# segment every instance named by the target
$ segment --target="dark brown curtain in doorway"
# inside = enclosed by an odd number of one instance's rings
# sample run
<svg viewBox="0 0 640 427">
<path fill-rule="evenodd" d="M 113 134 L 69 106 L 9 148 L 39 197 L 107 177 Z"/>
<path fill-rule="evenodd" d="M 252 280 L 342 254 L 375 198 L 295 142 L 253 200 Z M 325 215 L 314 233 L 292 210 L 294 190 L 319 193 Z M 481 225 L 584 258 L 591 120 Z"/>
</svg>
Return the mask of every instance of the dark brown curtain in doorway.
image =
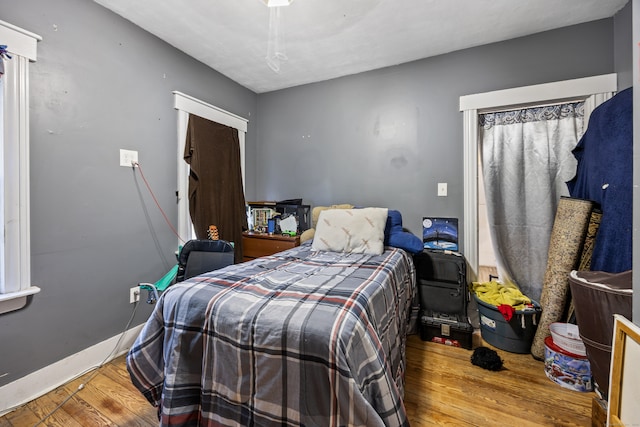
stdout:
<svg viewBox="0 0 640 427">
<path fill-rule="evenodd" d="M 208 239 L 207 231 L 210 225 L 217 225 L 220 239 L 235 243 L 235 262 L 242 262 L 242 233 L 247 227 L 247 221 L 241 171 L 239 137 L 236 129 L 190 114 L 187 132 L 184 155 L 184 159 L 190 166 L 189 189 L 189 208 L 197 239 Z"/>
</svg>

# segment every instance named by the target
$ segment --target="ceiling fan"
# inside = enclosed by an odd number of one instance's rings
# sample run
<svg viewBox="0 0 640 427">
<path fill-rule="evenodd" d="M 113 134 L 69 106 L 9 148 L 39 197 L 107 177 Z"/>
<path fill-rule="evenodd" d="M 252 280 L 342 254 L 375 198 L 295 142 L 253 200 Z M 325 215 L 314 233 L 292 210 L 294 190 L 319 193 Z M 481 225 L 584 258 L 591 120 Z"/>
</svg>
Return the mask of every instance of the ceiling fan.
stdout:
<svg viewBox="0 0 640 427">
<path fill-rule="evenodd" d="M 294 0 L 262 0 L 270 9 L 269 26 L 268 39 L 267 54 L 266 58 L 267 64 L 274 72 L 279 73 L 280 69 L 281 61 L 285 61 L 288 59 L 284 42 L 284 33 L 281 21 L 281 7 L 290 5 Z"/>
<path fill-rule="evenodd" d="M 292 3 L 293 0 L 263 0 L 264 3 L 269 7 L 274 7 L 287 6 Z"/>
</svg>

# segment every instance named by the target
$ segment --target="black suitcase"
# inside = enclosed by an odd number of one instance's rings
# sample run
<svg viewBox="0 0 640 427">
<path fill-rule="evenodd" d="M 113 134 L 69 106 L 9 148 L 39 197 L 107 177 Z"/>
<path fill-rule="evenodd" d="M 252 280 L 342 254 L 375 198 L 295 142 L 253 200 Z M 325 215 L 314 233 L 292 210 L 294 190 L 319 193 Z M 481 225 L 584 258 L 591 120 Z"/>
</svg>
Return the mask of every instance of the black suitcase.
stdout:
<svg viewBox="0 0 640 427">
<path fill-rule="evenodd" d="M 421 308 L 425 311 L 466 316 L 467 310 L 468 293 L 466 279 L 466 260 L 460 253 L 445 251 L 424 250 L 423 252 L 414 255 L 414 260 Z"/>
<path fill-rule="evenodd" d="M 467 309 L 467 304 L 469 297 L 466 279 L 466 260 L 460 253 L 445 251 L 424 250 L 422 253 L 416 254 L 414 258 L 421 309 L 420 316 L 420 335 L 422 340 L 435 342 L 468 349 L 472 349 L 473 326 L 468 322 Z"/>
</svg>

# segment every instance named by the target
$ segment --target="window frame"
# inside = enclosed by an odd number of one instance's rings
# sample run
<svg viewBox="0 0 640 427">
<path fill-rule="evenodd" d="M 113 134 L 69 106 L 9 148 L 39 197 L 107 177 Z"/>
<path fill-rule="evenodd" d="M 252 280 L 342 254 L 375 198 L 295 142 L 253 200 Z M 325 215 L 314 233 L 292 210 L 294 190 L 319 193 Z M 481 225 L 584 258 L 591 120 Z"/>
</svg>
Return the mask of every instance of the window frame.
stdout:
<svg viewBox="0 0 640 427">
<path fill-rule="evenodd" d="M 39 292 L 40 288 L 31 285 L 30 220 L 29 123 L 29 64 L 37 60 L 37 43 L 42 37 L 0 20 L 0 44 L 5 44 L 12 58 L 4 61 L 5 73 L 0 80 L 3 87 L 3 127 L 1 160 L 3 164 L 0 194 L 0 205 L 4 238 L 4 245 L 0 250 L 0 314 L 24 308 L 28 301 L 28 297 Z"/>
</svg>

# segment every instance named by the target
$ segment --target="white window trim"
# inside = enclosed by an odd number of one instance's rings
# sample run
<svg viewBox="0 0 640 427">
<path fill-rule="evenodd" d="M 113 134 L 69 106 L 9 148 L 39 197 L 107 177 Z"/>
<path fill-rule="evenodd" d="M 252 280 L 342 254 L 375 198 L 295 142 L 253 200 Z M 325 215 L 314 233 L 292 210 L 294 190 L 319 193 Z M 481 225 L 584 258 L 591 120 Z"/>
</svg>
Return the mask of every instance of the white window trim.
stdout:
<svg viewBox="0 0 640 427">
<path fill-rule="evenodd" d="M 571 101 L 575 102 L 585 100 L 592 95 L 601 94 L 613 94 L 617 89 L 617 73 L 528 86 L 516 88 L 469 95 L 460 97 L 460 111 L 463 112 L 464 130 L 463 136 L 464 140 L 464 199 L 463 244 L 465 256 L 469 267 L 469 280 L 476 280 L 478 271 L 478 213 L 477 209 L 478 193 L 478 115 L 491 111 L 523 108 L 529 105 L 554 104 Z"/>
<path fill-rule="evenodd" d="M 0 255 L 0 260 L 3 264 L 2 271 L 4 275 L 0 284 L 0 313 L 21 309 L 27 304 L 29 296 L 39 292 L 40 288 L 31 285 L 30 220 L 29 143 L 29 62 L 36 62 L 37 43 L 42 37 L 0 20 L 0 44 L 6 44 L 8 52 L 12 55 L 12 59 L 5 61 L 5 73 L 1 79 L 4 91 L 3 118 L 4 127 L 2 160 L 4 164 L 4 184 L 2 192 L 4 231 L 4 246 Z"/>
<path fill-rule="evenodd" d="M 184 147 L 187 131 L 189 114 L 193 114 L 206 119 L 237 129 L 239 138 L 243 188 L 245 184 L 245 138 L 248 120 L 178 91 L 174 91 L 174 107 L 178 112 L 177 147 L 177 169 L 178 191 L 178 232 L 180 237 L 190 239 L 193 234 L 191 220 L 189 212 L 188 189 L 189 166 L 184 160 Z"/>
</svg>

